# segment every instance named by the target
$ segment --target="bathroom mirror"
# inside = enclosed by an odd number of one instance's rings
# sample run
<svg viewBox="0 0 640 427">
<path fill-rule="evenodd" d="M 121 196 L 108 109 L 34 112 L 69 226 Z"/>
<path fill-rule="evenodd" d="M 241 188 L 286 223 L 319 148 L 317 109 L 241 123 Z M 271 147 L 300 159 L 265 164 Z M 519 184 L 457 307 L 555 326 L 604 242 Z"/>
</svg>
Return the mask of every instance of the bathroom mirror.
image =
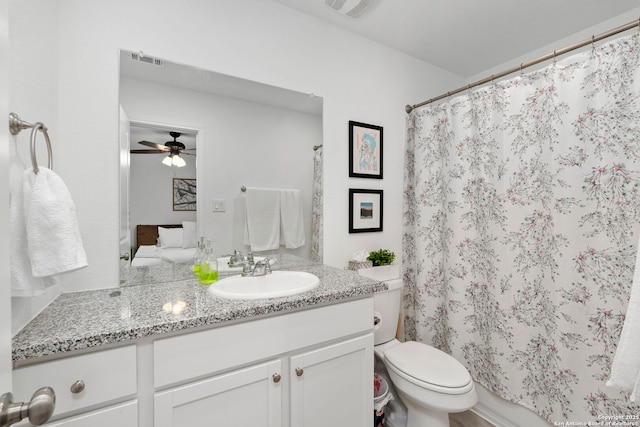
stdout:
<svg viewBox="0 0 640 427">
<path fill-rule="evenodd" d="M 247 251 L 249 247 L 244 245 L 243 187 L 300 189 L 303 206 L 306 242 L 303 247 L 291 250 L 279 249 L 276 253 L 285 252 L 309 259 L 311 242 L 312 198 L 315 148 L 322 144 L 322 98 L 217 73 L 125 50 L 120 53 L 120 90 L 121 120 L 121 136 L 129 138 L 129 157 L 124 163 L 121 155 L 121 235 L 128 230 L 131 260 L 121 261 L 121 282 L 128 285 L 190 277 L 191 258 L 185 252 L 160 266 L 146 265 L 150 260 L 135 259 L 138 225 L 181 225 L 184 221 L 197 223 L 197 235 L 214 240 L 214 252 L 219 255 L 229 254 L 235 249 Z M 179 132 L 176 141 L 183 143 L 186 150 L 182 154 L 186 167 L 168 166 L 162 163 L 168 154 L 158 153 L 142 153 L 137 150 L 155 150 L 151 143 L 163 145 L 174 139 L 170 132 Z M 195 205 L 183 210 L 177 203 L 176 187 L 184 184 L 195 191 Z"/>
</svg>

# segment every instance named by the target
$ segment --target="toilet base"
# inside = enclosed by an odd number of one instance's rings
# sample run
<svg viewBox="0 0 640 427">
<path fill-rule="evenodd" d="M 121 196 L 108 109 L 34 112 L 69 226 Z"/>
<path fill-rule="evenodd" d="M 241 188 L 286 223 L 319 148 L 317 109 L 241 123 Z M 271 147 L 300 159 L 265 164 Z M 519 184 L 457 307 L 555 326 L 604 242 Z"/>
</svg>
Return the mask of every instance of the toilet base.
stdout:
<svg viewBox="0 0 640 427">
<path fill-rule="evenodd" d="M 407 427 L 450 427 L 449 418 L 449 413 L 445 411 L 441 411 L 430 408 L 425 408 L 423 405 L 417 406 L 404 393 L 400 393 L 400 395 L 407 408 Z"/>
</svg>

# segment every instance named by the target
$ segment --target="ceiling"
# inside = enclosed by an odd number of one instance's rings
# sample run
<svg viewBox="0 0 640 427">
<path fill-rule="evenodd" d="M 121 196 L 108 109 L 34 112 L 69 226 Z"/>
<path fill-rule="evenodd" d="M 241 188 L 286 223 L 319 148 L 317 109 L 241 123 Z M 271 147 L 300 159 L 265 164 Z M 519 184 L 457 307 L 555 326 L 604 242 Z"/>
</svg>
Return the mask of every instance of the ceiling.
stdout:
<svg viewBox="0 0 640 427">
<path fill-rule="evenodd" d="M 355 19 L 341 14 L 328 7 L 323 0 L 274 0 L 280 3 L 357 34 L 408 54 L 466 78 L 470 77 L 571 35 L 640 6 L 640 0 L 376 0 L 362 15 Z M 620 21 L 616 26 L 628 23 Z"/>
</svg>

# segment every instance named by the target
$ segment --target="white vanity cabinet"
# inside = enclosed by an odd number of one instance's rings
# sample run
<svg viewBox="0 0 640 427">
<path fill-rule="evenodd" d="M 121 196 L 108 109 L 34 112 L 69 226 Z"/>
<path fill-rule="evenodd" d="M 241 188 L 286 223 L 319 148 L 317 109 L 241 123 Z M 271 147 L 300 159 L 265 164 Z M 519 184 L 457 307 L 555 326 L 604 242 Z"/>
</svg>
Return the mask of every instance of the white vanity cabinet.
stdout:
<svg viewBox="0 0 640 427">
<path fill-rule="evenodd" d="M 372 424 L 373 402 L 373 342 L 372 327 L 373 299 L 363 299 L 239 324 L 158 340 L 154 344 L 154 378 L 156 391 L 154 399 L 154 426 L 159 427 L 182 427 L 198 425 L 227 425 L 277 427 L 284 426 L 306 427 L 331 425 L 368 426 Z"/>
<path fill-rule="evenodd" d="M 137 427 L 138 416 L 137 405 L 137 365 L 135 344 L 123 347 L 106 350 L 24 366 L 13 370 L 14 402 L 29 402 L 32 392 L 43 386 L 49 386 L 54 389 L 56 396 L 56 405 L 52 422 L 44 425 L 52 427 L 76 427 L 89 425 L 96 427 L 117 425 L 121 427 Z M 26 419 L 20 425 L 30 425 Z"/>
<path fill-rule="evenodd" d="M 370 426 L 373 421 L 373 296 L 366 298 L 274 315 L 270 315 L 213 327 L 206 326 L 185 330 L 163 338 L 152 336 L 140 339 L 132 344 L 28 365 L 13 370 L 14 401 L 29 401 L 33 391 L 42 386 L 50 386 L 55 390 L 57 401 L 50 427 L 188 427 L 204 425 L 267 427 L 308 427 L 332 425 Z"/>
</svg>

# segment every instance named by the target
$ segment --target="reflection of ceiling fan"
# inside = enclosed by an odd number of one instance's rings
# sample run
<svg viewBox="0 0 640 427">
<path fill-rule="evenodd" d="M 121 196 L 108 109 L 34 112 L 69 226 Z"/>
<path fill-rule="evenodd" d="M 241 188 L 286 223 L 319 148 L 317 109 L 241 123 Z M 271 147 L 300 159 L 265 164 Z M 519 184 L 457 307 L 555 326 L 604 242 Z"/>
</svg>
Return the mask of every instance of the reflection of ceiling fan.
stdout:
<svg viewBox="0 0 640 427">
<path fill-rule="evenodd" d="M 185 145 L 176 139 L 182 135 L 178 132 L 170 132 L 171 137 L 173 137 L 173 141 L 169 141 L 162 145 L 153 142 L 145 141 L 140 141 L 137 143 L 153 148 L 152 150 L 140 149 L 133 149 L 129 151 L 133 154 L 147 154 L 168 153 L 167 157 L 161 162 L 168 166 L 174 165 L 178 167 L 186 166 L 186 162 L 182 159 L 181 154 L 188 155 L 195 155 L 194 153 L 190 153 L 185 151 L 195 151 L 195 149 L 186 149 Z"/>
</svg>

